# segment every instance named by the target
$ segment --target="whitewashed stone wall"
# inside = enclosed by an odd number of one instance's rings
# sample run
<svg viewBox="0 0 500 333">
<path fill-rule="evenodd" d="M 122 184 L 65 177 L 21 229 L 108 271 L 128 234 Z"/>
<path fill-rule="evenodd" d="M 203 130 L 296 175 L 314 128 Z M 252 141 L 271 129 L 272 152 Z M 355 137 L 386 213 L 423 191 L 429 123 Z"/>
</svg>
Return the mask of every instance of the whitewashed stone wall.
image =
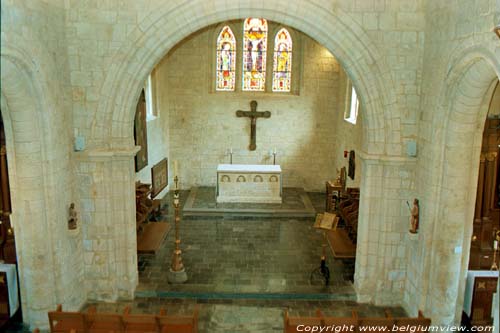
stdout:
<svg viewBox="0 0 500 333">
<path fill-rule="evenodd" d="M 415 190 L 415 160 L 408 158 L 389 158 L 384 160 L 372 159 L 368 156 L 361 155 L 359 159 L 362 163 L 361 188 L 360 213 L 358 219 L 358 231 L 355 276 L 355 286 L 358 293 L 358 299 L 363 302 L 371 302 L 382 305 L 393 304 L 402 299 L 406 278 L 407 261 L 406 257 L 408 232 L 410 224 L 409 219 L 409 209 L 407 204 Z"/>
<path fill-rule="evenodd" d="M 228 149 L 233 148 L 233 163 L 248 164 L 273 164 L 271 150 L 277 149 L 277 163 L 282 166 L 284 187 L 303 187 L 308 190 L 324 190 L 324 182 L 335 177 L 335 171 L 343 161 L 343 152 L 334 149 L 348 143 L 352 149 L 361 149 L 361 125 L 354 127 L 343 121 L 345 83 L 346 75 L 340 80 L 340 69 L 337 61 L 327 50 L 305 35 L 297 32 L 293 60 L 301 64 L 293 74 L 300 77 L 299 95 L 264 92 L 260 93 L 242 92 L 212 92 L 211 86 L 215 76 L 211 62 L 215 51 L 214 40 L 219 28 L 213 27 L 197 33 L 182 42 L 162 60 L 156 70 L 160 103 L 161 117 L 169 127 L 170 161 L 179 160 L 182 187 L 215 185 L 217 163 L 229 163 Z M 250 133 L 250 122 L 248 118 L 236 118 L 235 110 L 250 110 L 249 102 L 254 98 L 258 103 L 258 110 L 271 110 L 271 119 L 257 119 L 257 151 L 249 151 Z M 158 146 L 157 142 L 149 142 L 150 147 Z M 340 154 L 341 158 L 334 158 Z"/>
<path fill-rule="evenodd" d="M 360 107 L 356 124 L 354 125 L 344 120 L 344 114 L 346 107 L 350 107 L 350 101 L 346 99 L 348 82 L 347 75 L 342 68 L 339 72 L 339 88 L 338 93 L 339 107 L 339 111 L 335 113 L 333 121 L 336 124 L 335 131 L 334 152 L 335 150 L 333 165 L 339 169 L 344 166 L 348 169 L 349 156 L 345 158 L 343 152 L 346 151 L 354 150 L 356 155 L 355 162 L 355 179 L 353 180 L 349 177 L 347 177 L 346 187 L 360 187 L 362 176 L 362 163 L 359 154 L 362 150 L 361 149 L 363 141 L 363 113 L 362 106 Z"/>
<path fill-rule="evenodd" d="M 165 129 L 163 118 L 157 117 L 154 119 L 147 121 L 148 158 L 148 165 L 136 173 L 136 180 L 145 183 L 152 184 L 152 179 L 151 168 L 163 159 L 168 157 L 168 146 L 167 142 L 168 138 L 168 129 Z M 159 198 L 163 197 L 168 191 L 168 187 L 158 194 Z M 173 171 L 170 169 L 169 177 L 173 177 Z M 169 160 L 169 164 L 173 161 Z"/>
<path fill-rule="evenodd" d="M 84 260 L 83 265 L 85 272 L 84 289 L 89 300 L 99 300 L 115 301 L 119 299 L 130 299 L 134 297 L 133 292 L 138 282 L 135 207 L 135 170 L 133 157 L 138 150 L 86 152 L 77 153 L 73 155 L 77 163 L 77 174 L 80 192 L 80 200 L 82 204 L 83 239 Z"/>
</svg>

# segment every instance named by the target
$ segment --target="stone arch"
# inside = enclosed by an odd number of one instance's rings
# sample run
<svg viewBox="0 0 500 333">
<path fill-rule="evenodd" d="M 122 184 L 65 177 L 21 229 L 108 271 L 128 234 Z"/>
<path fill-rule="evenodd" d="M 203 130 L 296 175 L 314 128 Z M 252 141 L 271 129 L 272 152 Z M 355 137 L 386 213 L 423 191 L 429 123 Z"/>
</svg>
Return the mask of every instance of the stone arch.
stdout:
<svg viewBox="0 0 500 333">
<path fill-rule="evenodd" d="M 48 127 L 43 114 L 48 111 L 46 99 L 47 93 L 34 73 L 41 73 L 30 56 L 20 48 L 15 48 L 9 45 L 1 48 L 1 109 L 6 131 L 7 151 L 9 163 L 9 177 L 12 199 L 12 221 L 15 237 L 18 262 L 23 320 L 37 326 L 46 326 L 46 311 L 52 309 L 56 303 L 56 296 L 53 292 L 54 279 L 52 251 L 45 251 L 42 256 L 40 252 L 41 245 L 52 243 L 48 229 L 49 211 L 47 207 L 47 190 L 46 181 L 48 177 L 45 164 L 46 156 L 46 136 L 44 132 Z"/>
<path fill-rule="evenodd" d="M 228 20 L 254 16 L 260 16 L 304 32 L 326 47 L 337 58 L 347 71 L 357 89 L 366 113 L 363 124 L 365 132 L 363 148 L 368 154 L 384 154 L 399 155 L 401 151 L 401 140 L 397 125 L 400 120 L 400 111 L 396 105 L 392 78 L 389 66 L 385 63 L 376 46 L 358 24 L 338 8 L 333 9 L 323 8 L 320 4 L 307 3 L 297 0 L 289 1 L 285 4 L 277 0 L 268 1 L 256 4 L 254 8 L 240 8 L 238 3 L 218 1 L 207 3 L 201 0 L 196 0 L 182 4 L 165 2 L 139 23 L 139 27 L 130 33 L 130 38 L 114 57 L 104 83 L 97 112 L 92 123 L 89 135 L 89 148 L 127 148 L 133 145 L 132 131 L 135 106 L 141 86 L 152 69 L 170 49 L 188 35 L 206 26 Z"/>
<path fill-rule="evenodd" d="M 434 122 L 434 128 L 441 121 L 444 125 L 440 135 L 439 141 L 442 147 L 436 162 L 439 167 L 439 180 L 435 214 L 432 218 L 434 222 L 431 231 L 433 235 L 432 241 L 431 258 L 427 264 L 427 276 L 429 283 L 424 295 L 427 311 L 435 324 L 451 324 L 460 322 L 464 295 L 466 274 L 468 267 L 471 236 L 477 185 L 477 180 L 483 128 L 488 109 L 485 102 L 491 95 L 493 82 L 500 77 L 500 61 L 491 50 L 479 46 L 467 47 L 461 45 L 463 49 L 452 57 L 443 90 L 440 96 L 441 105 L 438 109 L 440 115 Z"/>
</svg>

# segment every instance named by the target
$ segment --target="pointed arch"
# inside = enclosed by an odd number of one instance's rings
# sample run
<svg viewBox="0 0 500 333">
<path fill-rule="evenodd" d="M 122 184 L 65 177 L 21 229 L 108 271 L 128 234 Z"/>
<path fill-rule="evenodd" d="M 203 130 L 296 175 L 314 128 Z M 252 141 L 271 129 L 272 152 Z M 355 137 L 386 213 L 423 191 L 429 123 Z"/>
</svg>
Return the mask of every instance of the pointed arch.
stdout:
<svg viewBox="0 0 500 333">
<path fill-rule="evenodd" d="M 244 22 L 243 45 L 243 73 L 242 91 L 265 91 L 266 64 L 267 38 L 268 27 L 267 20 L 260 18 L 246 18 Z"/>
<path fill-rule="evenodd" d="M 229 26 L 224 26 L 221 31 L 217 39 L 216 71 L 216 90 L 221 91 L 234 91 L 235 87 L 236 53 L 236 40 L 232 31 Z"/>
<path fill-rule="evenodd" d="M 291 89 L 292 61 L 292 49 L 293 45 L 291 36 L 287 29 L 283 28 L 276 33 L 274 43 L 273 68 L 273 73 L 272 92 L 289 92 Z"/>
</svg>

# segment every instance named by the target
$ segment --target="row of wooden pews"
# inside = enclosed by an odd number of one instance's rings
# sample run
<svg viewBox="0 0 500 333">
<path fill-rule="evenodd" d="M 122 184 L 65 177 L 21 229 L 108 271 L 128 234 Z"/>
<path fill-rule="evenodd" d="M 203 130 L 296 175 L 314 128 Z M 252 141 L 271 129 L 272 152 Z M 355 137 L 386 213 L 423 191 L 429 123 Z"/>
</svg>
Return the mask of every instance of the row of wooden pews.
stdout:
<svg viewBox="0 0 500 333">
<path fill-rule="evenodd" d="M 354 269 L 356 253 L 357 231 L 359 208 L 359 197 L 360 193 L 359 188 L 347 188 L 340 196 L 340 200 L 333 211 L 330 212 L 335 214 L 341 219 L 337 226 L 337 227 L 326 232 L 326 236 L 334 258 L 342 261 L 344 265 L 343 279 L 353 281 L 354 277 Z"/>
<path fill-rule="evenodd" d="M 388 310 L 385 317 L 368 317 L 362 318 L 358 317 L 357 312 L 353 311 L 351 317 L 332 317 L 324 316 L 322 312 L 318 309 L 315 316 L 307 317 L 295 317 L 289 316 L 288 311 L 285 309 L 284 318 L 284 333 L 307 332 L 388 332 L 395 331 L 418 332 L 426 332 L 431 323 L 430 319 L 423 316 L 422 312 L 419 311 L 418 317 L 409 318 L 407 317 L 392 317 Z"/>
<path fill-rule="evenodd" d="M 359 197 L 349 197 L 341 202 L 338 207 L 338 212 L 344 225 L 346 231 L 348 236 L 355 245 L 357 241 L 357 232 L 359 209 Z"/>
<path fill-rule="evenodd" d="M 156 253 L 160 248 L 170 229 L 170 225 L 164 221 L 158 221 L 161 214 L 161 200 L 150 198 L 152 190 L 151 185 L 139 182 L 136 182 L 136 219 L 137 241 L 137 249 L 138 253 Z"/>
<path fill-rule="evenodd" d="M 151 193 L 151 184 L 147 184 L 139 182 L 136 182 L 136 228 L 139 233 L 143 228 L 144 224 L 148 222 L 151 216 L 156 217 L 159 213 L 161 206 L 161 201 L 157 199 L 150 199 L 149 197 Z"/>
<path fill-rule="evenodd" d="M 192 314 L 186 315 L 168 315 L 165 309 L 161 309 L 159 315 L 137 314 L 131 314 L 129 307 L 125 308 L 123 314 L 107 313 L 101 313 L 97 312 L 95 307 L 90 307 L 85 313 L 81 312 L 71 312 L 63 311 L 60 304 L 56 310 L 48 313 L 50 333 L 126 333 L 198 333 L 198 317 L 199 309 L 197 305 Z M 37 329 L 33 333 L 40 333 Z"/>
</svg>

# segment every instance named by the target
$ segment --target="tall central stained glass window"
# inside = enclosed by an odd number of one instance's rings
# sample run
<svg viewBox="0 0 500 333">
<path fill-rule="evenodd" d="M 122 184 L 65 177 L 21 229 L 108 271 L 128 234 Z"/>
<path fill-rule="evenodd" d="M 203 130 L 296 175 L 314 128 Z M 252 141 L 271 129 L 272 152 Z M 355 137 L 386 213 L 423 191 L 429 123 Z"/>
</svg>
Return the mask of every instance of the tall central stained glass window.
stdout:
<svg viewBox="0 0 500 333">
<path fill-rule="evenodd" d="M 234 91 L 235 87 L 236 51 L 236 41 L 234 35 L 228 25 L 222 28 L 217 40 L 217 61 L 216 65 L 217 69 L 216 86 L 216 90 L 223 91 Z"/>
<path fill-rule="evenodd" d="M 276 34 L 274 46 L 273 76 L 272 89 L 275 92 L 289 92 L 291 84 L 292 60 L 292 40 L 288 31 L 284 27 Z"/>
<path fill-rule="evenodd" d="M 267 40 L 268 27 L 267 20 L 260 18 L 247 18 L 244 22 L 244 29 L 243 44 L 244 48 L 243 53 L 243 64 L 242 87 L 243 91 L 265 91 L 266 62 Z"/>
</svg>

